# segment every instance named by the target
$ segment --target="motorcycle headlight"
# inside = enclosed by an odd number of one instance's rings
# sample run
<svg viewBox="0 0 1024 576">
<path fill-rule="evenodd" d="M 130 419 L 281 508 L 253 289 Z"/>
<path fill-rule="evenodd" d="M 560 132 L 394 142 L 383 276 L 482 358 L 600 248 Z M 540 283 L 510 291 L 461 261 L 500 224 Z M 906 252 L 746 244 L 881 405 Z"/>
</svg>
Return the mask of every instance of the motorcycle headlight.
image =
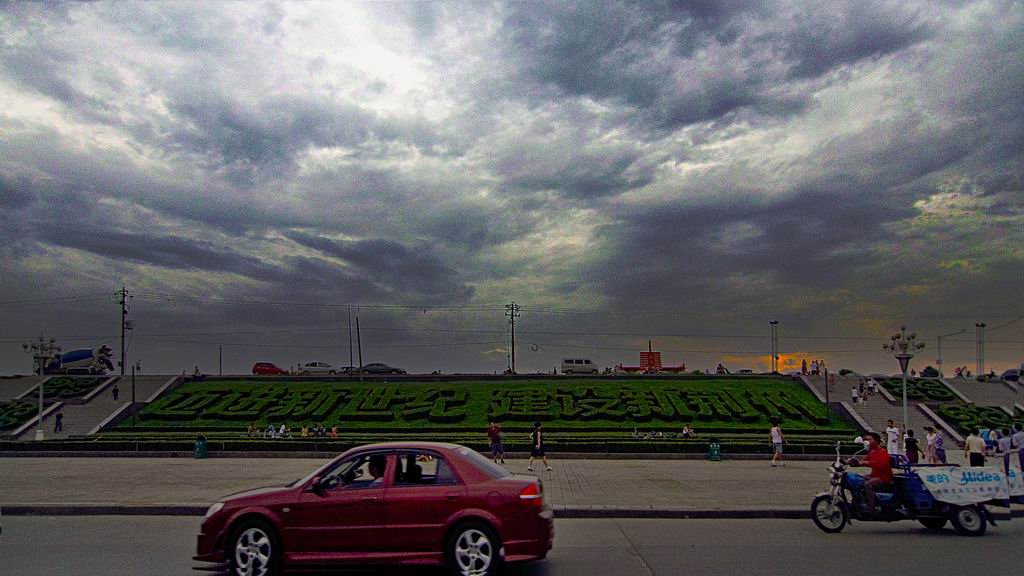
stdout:
<svg viewBox="0 0 1024 576">
<path fill-rule="evenodd" d="M 205 517 L 208 518 L 220 511 L 224 506 L 224 502 L 219 502 L 212 505 L 206 512 Z"/>
</svg>

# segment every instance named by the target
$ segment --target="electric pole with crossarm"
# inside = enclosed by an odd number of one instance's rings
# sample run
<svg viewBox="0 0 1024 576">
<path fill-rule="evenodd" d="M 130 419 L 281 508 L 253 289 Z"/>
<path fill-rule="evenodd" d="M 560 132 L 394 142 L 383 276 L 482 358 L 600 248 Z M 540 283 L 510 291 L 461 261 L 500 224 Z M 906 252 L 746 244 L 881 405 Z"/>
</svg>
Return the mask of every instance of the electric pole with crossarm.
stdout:
<svg viewBox="0 0 1024 576">
<path fill-rule="evenodd" d="M 505 305 L 505 315 L 508 316 L 511 328 L 510 344 L 511 362 L 510 370 L 512 374 L 516 374 L 515 339 L 515 320 L 520 314 L 520 306 L 512 302 Z"/>
</svg>

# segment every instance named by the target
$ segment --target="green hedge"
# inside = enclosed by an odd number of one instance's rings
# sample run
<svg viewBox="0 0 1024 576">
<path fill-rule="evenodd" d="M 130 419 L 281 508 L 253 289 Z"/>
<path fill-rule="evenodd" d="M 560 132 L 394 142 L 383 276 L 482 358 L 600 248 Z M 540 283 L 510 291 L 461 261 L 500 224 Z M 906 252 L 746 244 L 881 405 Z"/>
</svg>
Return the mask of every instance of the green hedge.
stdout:
<svg viewBox="0 0 1024 576">
<path fill-rule="evenodd" d="M 907 380 L 907 396 L 909 400 L 944 402 L 958 400 L 954 392 L 939 379 L 929 378 L 919 378 Z M 896 398 L 902 398 L 902 378 L 887 378 L 878 382 Z"/>
<path fill-rule="evenodd" d="M 374 383 L 293 381 L 211 381 L 187 383 L 146 407 L 136 418 L 120 424 L 119 430 L 244 430 L 250 422 L 264 429 L 268 422 L 293 428 L 320 423 L 346 431 L 369 430 L 400 430 L 432 432 L 483 430 L 489 419 L 499 420 L 508 431 L 527 431 L 533 421 L 542 421 L 550 431 L 594 430 L 679 429 L 686 423 L 706 432 L 766 432 L 772 420 L 779 419 L 787 430 L 825 433 L 853 431 L 849 426 L 796 382 L 778 378 L 749 379 L 710 378 L 673 381 L 620 380 L 604 382 L 592 380 L 538 381 L 486 381 Z"/>
<path fill-rule="evenodd" d="M 1024 422 L 1024 417 L 1012 417 L 1002 409 L 995 407 L 987 407 L 970 404 L 940 405 L 937 410 L 938 415 L 951 425 L 957 428 L 962 434 L 967 435 L 971 428 L 1011 428 L 1015 422 Z"/>
<path fill-rule="evenodd" d="M 110 376 L 97 377 L 83 376 L 55 376 L 45 381 L 43 385 L 43 391 L 44 399 L 57 399 L 64 400 L 83 397 L 109 378 Z M 38 396 L 38 386 L 37 385 L 29 396 Z"/>
<path fill-rule="evenodd" d="M 0 401 L 0 431 L 7 432 L 12 432 L 38 415 L 38 402 L 29 400 L 13 400 L 9 401 Z"/>
</svg>

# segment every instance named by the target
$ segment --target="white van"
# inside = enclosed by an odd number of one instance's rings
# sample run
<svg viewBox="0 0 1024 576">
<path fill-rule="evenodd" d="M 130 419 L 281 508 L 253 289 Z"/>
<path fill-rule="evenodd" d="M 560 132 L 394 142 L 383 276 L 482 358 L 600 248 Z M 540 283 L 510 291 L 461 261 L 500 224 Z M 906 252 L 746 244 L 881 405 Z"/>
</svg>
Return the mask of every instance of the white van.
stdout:
<svg viewBox="0 0 1024 576">
<path fill-rule="evenodd" d="M 561 365 L 561 370 L 563 374 L 598 374 L 598 367 L 589 359 L 563 359 Z"/>
</svg>

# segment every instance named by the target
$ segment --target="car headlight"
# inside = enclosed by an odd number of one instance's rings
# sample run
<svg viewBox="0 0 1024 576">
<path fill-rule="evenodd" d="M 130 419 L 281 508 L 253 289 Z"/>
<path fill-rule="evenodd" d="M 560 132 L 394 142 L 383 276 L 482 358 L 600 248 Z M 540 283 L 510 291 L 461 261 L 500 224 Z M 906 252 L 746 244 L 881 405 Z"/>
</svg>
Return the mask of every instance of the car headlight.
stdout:
<svg viewBox="0 0 1024 576">
<path fill-rule="evenodd" d="M 208 518 L 220 511 L 224 506 L 224 502 L 219 502 L 212 505 L 206 512 L 205 517 Z"/>
</svg>

